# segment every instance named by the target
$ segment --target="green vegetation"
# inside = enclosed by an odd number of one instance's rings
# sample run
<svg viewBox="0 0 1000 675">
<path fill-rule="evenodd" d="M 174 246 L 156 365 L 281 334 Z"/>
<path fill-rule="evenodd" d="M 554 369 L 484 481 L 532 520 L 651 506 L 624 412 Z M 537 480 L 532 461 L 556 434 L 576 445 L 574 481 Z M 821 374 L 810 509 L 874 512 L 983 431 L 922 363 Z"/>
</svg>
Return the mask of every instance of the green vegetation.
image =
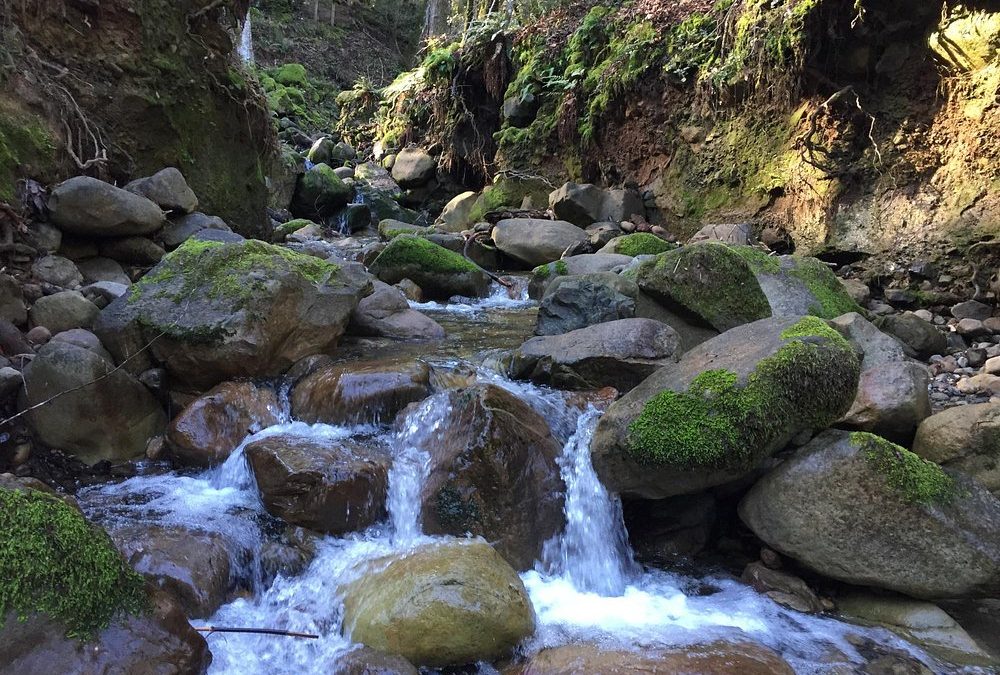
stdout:
<svg viewBox="0 0 1000 675">
<path fill-rule="evenodd" d="M 303 65 L 296 63 L 289 63 L 278 67 L 273 72 L 273 77 L 276 82 L 282 85 L 289 86 L 308 85 L 308 79 L 306 70 Z"/>
<path fill-rule="evenodd" d="M 395 237 L 371 265 L 371 269 L 386 268 L 395 268 L 413 265 L 428 273 L 449 274 L 478 271 L 478 267 L 460 254 L 444 248 L 426 239 L 408 233 Z"/>
<path fill-rule="evenodd" d="M 0 107 L 0 201 L 12 202 L 15 196 L 14 189 L 18 179 L 29 176 L 35 171 L 47 171 L 54 162 L 55 147 L 51 136 L 38 121 L 30 116 L 10 113 Z"/>
<path fill-rule="evenodd" d="M 795 258 L 795 266 L 789 273 L 802 282 L 816 299 L 819 304 L 810 308 L 810 313 L 823 318 L 832 319 L 847 313 L 853 312 L 864 313 L 863 309 L 852 299 L 830 268 L 818 259 L 806 257 Z"/>
<path fill-rule="evenodd" d="M 913 453 L 878 436 L 863 432 L 855 432 L 850 435 L 851 444 L 861 450 L 872 468 L 885 479 L 886 483 L 907 502 L 924 505 L 945 504 L 952 502 L 959 494 L 954 480 L 949 476 L 935 463 L 922 459 Z"/>
<path fill-rule="evenodd" d="M 64 625 L 70 637 L 88 639 L 120 617 L 145 611 L 148 602 L 142 577 L 132 570 L 103 531 L 89 524 L 79 512 L 56 496 L 37 491 L 0 488 L 0 624 L 13 611 L 21 621 L 36 613 L 47 615 Z"/>
<path fill-rule="evenodd" d="M 781 337 L 787 341 L 771 356 L 760 361 L 742 384 L 736 374 L 725 370 L 710 370 L 697 375 L 685 392 L 663 391 L 651 398 L 629 428 L 629 452 L 639 462 L 658 465 L 668 464 L 681 468 L 746 469 L 775 449 L 771 445 L 785 437 L 790 428 L 825 428 L 841 417 L 853 401 L 860 369 L 857 358 L 847 341 L 816 317 L 807 317 L 786 330 Z"/>
<path fill-rule="evenodd" d="M 635 257 L 641 255 L 656 255 L 677 248 L 677 246 L 668 242 L 653 234 L 640 232 L 626 235 L 616 240 L 616 252 L 620 254 Z"/>
<path fill-rule="evenodd" d="M 275 228 L 274 233 L 276 240 L 283 240 L 284 238 L 300 229 L 317 224 L 310 220 L 300 218 L 298 219 L 294 219 L 282 224 Z"/>
<path fill-rule="evenodd" d="M 780 259 L 776 256 L 772 255 L 765 251 L 751 246 L 734 246 L 730 249 L 745 261 L 750 267 L 755 274 L 779 274 L 781 271 Z"/>
<path fill-rule="evenodd" d="M 505 177 L 500 177 L 494 184 L 486 188 L 474 204 L 469 216 L 470 221 L 474 223 L 483 221 L 488 213 L 507 208 L 519 208 L 526 197 L 530 197 L 533 201 L 546 204 L 551 187 L 541 181 L 529 179 L 521 179 Z"/>
</svg>

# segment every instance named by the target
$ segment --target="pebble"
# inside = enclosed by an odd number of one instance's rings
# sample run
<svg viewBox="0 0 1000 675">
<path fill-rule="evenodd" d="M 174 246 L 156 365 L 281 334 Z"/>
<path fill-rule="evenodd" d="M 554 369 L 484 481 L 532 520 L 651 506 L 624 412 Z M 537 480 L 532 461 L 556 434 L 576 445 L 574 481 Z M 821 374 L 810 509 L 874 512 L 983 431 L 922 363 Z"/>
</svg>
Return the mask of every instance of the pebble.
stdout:
<svg viewBox="0 0 1000 675">
<path fill-rule="evenodd" d="M 925 309 L 921 309 L 914 311 L 915 315 L 925 321 L 929 322 L 933 322 L 935 317 L 931 312 Z"/>
</svg>

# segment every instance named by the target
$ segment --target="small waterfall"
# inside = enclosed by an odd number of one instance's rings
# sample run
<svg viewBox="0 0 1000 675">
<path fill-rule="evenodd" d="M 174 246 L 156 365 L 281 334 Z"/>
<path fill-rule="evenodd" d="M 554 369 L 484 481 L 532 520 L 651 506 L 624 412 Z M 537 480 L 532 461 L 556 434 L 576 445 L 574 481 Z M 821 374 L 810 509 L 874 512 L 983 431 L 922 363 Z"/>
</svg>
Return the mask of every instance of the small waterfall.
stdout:
<svg viewBox="0 0 1000 675">
<path fill-rule="evenodd" d="M 546 574 L 566 576 L 579 591 L 593 592 L 603 596 L 623 595 L 629 581 L 635 577 L 638 570 L 628 543 L 623 521 L 620 502 L 611 496 L 601 483 L 592 466 L 590 455 L 590 443 L 601 413 L 591 407 L 579 418 L 576 431 L 567 442 L 559 462 L 566 487 L 565 508 L 566 524 L 565 531 L 545 544 L 542 563 Z"/>
<path fill-rule="evenodd" d="M 238 46 L 237 51 L 241 59 L 244 63 L 250 64 L 254 64 L 254 58 L 252 38 L 251 13 L 251 9 L 248 9 L 243 25 Z"/>
</svg>

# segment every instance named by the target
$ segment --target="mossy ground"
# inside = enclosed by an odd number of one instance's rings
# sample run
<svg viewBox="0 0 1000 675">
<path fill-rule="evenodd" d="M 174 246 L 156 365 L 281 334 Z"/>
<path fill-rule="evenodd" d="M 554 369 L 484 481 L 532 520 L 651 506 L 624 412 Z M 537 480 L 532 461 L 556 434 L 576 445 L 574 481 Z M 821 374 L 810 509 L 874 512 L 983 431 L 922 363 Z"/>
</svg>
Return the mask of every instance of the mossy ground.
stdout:
<svg viewBox="0 0 1000 675">
<path fill-rule="evenodd" d="M 958 495 L 958 490 L 954 480 L 935 463 L 922 459 L 913 453 L 878 436 L 864 432 L 855 432 L 850 435 L 851 444 L 863 452 L 873 470 L 884 478 L 888 486 L 895 491 L 907 502 L 925 505 L 946 504 L 952 502 Z"/>
<path fill-rule="evenodd" d="M 808 316 L 782 333 L 782 338 L 787 341 L 771 356 L 760 361 L 743 383 L 735 373 L 724 370 L 710 370 L 698 375 L 684 392 L 664 391 L 652 397 L 629 427 L 628 451 L 635 460 L 650 465 L 669 465 L 682 469 L 744 469 L 752 467 L 775 440 L 783 436 L 789 428 L 825 428 L 840 418 L 853 400 L 860 370 L 856 355 L 843 337 L 818 318 Z"/>
<path fill-rule="evenodd" d="M 54 162 L 55 147 L 51 135 L 35 118 L 15 113 L 0 104 L 0 201 L 13 202 L 15 195 L 15 185 L 18 179 L 28 176 L 35 172 L 47 172 Z"/>
<path fill-rule="evenodd" d="M 124 615 L 141 613 L 148 605 L 142 577 L 131 569 L 103 531 L 89 524 L 80 513 L 55 496 L 36 491 L 0 488 L 0 623 L 13 611 L 22 620 L 37 612 L 48 615 L 67 627 L 68 636 L 86 639 Z"/>
<path fill-rule="evenodd" d="M 635 257 L 641 255 L 656 255 L 677 248 L 676 245 L 670 243 L 653 234 L 640 232 L 626 235 L 618 239 L 616 243 L 616 252 L 620 254 Z"/>
<path fill-rule="evenodd" d="M 444 248 L 426 239 L 408 234 L 404 234 L 394 238 L 372 264 L 372 268 L 391 268 L 415 265 L 428 273 L 453 274 L 478 271 L 479 267 L 459 254 Z"/>
</svg>

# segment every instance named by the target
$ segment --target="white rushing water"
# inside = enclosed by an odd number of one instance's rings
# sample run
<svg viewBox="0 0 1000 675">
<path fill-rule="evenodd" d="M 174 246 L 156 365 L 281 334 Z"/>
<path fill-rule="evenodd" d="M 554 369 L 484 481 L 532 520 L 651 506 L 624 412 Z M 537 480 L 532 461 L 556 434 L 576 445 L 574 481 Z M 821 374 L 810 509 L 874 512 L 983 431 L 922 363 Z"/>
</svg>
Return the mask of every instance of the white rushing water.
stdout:
<svg viewBox="0 0 1000 675">
<path fill-rule="evenodd" d="M 411 308 L 419 311 L 442 312 L 463 315 L 479 315 L 491 310 L 516 310 L 531 307 L 534 303 L 528 298 L 527 278 L 513 278 L 514 288 L 509 289 L 496 282 L 491 283 L 489 295 L 483 298 L 469 298 L 455 297 L 446 303 L 430 301 L 426 302 L 409 302 Z"/>
<path fill-rule="evenodd" d="M 254 57 L 251 18 L 251 10 L 248 9 L 243 25 L 238 46 L 237 47 L 237 52 L 243 62 L 249 64 L 254 64 Z"/>
<path fill-rule="evenodd" d="M 136 477 L 122 483 L 81 490 L 79 500 L 88 513 L 104 524 L 139 523 L 183 526 L 223 534 L 246 563 L 238 573 L 250 591 L 194 625 L 271 627 L 320 635 L 317 640 L 241 634 L 214 634 L 208 637 L 213 655 L 213 675 L 323 674 L 337 672 L 336 663 L 353 645 L 342 633 L 339 588 L 356 577 L 367 561 L 401 552 L 434 539 L 420 533 L 419 493 L 429 469 L 428 443 L 452 413 L 445 394 L 440 393 L 411 408 L 394 432 L 385 427 L 312 425 L 290 420 L 251 435 L 221 467 L 192 475 L 172 473 Z M 633 649 L 703 643 L 716 639 L 752 639 L 778 650 L 801 674 L 827 672 L 821 662 L 862 662 L 849 637 L 854 633 L 917 655 L 916 651 L 886 631 L 863 629 L 830 619 L 790 612 L 731 578 L 710 575 L 700 578 L 641 568 L 632 558 L 618 500 L 604 489 L 591 465 L 589 447 L 600 414 L 592 408 L 582 411 L 559 392 L 511 380 L 481 368 L 477 379 L 504 387 L 529 404 L 545 418 L 564 447 L 559 463 L 566 488 L 566 530 L 547 543 L 535 569 L 521 574 L 538 618 L 538 631 L 522 650 L 529 654 L 545 647 L 586 640 Z M 274 521 L 265 512 L 242 449 L 247 443 L 267 436 L 287 433 L 319 440 L 335 441 L 356 437 L 377 438 L 391 453 L 387 522 L 346 537 L 317 537 L 313 560 L 301 574 L 264 581 L 260 557 L 264 542 L 274 538 Z"/>
</svg>

